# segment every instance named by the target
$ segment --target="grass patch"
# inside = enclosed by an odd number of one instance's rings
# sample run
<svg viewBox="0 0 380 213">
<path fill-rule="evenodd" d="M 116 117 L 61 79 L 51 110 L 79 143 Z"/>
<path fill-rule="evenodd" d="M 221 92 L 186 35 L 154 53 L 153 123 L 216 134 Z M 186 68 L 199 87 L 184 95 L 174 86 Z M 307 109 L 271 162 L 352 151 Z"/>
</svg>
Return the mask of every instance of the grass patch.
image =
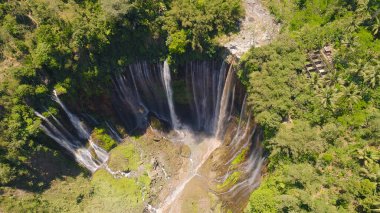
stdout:
<svg viewBox="0 0 380 213">
<path fill-rule="evenodd" d="M 55 212 L 79 212 L 84 210 L 86 206 L 84 201 L 91 199 L 92 189 L 89 178 L 83 176 L 79 176 L 74 178 L 73 177 L 69 177 L 64 180 L 55 181 L 50 189 L 46 191 L 42 194 L 42 199 L 49 203 L 49 209 Z"/>
<path fill-rule="evenodd" d="M 110 156 L 110 158 L 108 164 L 110 168 L 114 170 L 125 171 L 136 171 L 141 162 L 140 155 L 140 154 L 132 144 L 123 143 L 111 151 Z"/>
<path fill-rule="evenodd" d="M 105 129 L 99 128 L 95 128 L 92 133 L 91 135 L 94 142 L 101 147 L 107 151 L 109 151 L 117 146 L 117 142 L 110 137 L 106 132 Z"/>
<path fill-rule="evenodd" d="M 83 212 L 86 206 L 85 201 L 91 198 L 91 194 L 92 188 L 90 184 L 90 180 L 82 175 L 75 177 L 67 177 L 53 181 L 51 187 L 41 194 L 31 193 L 21 190 L 6 188 L 3 189 L 3 193 L 0 197 L 0 212 L 39 212 Z"/>
<path fill-rule="evenodd" d="M 93 193 L 90 200 L 86 204 L 86 211 L 91 212 L 120 212 L 121 208 L 125 212 L 142 212 L 144 208 L 143 202 L 144 198 L 142 191 L 142 184 L 135 180 L 136 179 L 124 178 L 116 179 L 105 170 L 99 170 L 94 174 L 92 179 L 91 184 L 93 188 Z"/>
<path fill-rule="evenodd" d="M 41 193 L 30 193 L 26 191 L 14 189 L 7 187 L 0 188 L 0 212 L 14 213 L 23 212 L 70 212 L 74 213 L 79 212 L 143 212 L 144 206 L 144 200 L 149 196 L 151 180 L 146 170 L 149 170 L 153 167 L 149 164 L 144 165 L 145 171 L 137 168 L 141 165 L 140 155 L 132 144 L 123 143 L 111 151 L 110 160 L 110 167 L 115 170 L 126 170 L 137 171 L 133 178 L 115 178 L 103 169 L 99 170 L 93 174 L 92 178 L 86 177 L 84 173 L 74 176 L 63 176 L 52 181 L 50 187 Z"/>
<path fill-rule="evenodd" d="M 20 190 L 16 190 L 5 187 L 6 188 L 0 188 L 0 212 L 6 212 L 10 213 L 15 212 L 43 212 L 43 210 L 47 208 L 47 203 L 42 201 L 41 201 L 40 197 L 32 193 L 28 193 Z"/>
</svg>

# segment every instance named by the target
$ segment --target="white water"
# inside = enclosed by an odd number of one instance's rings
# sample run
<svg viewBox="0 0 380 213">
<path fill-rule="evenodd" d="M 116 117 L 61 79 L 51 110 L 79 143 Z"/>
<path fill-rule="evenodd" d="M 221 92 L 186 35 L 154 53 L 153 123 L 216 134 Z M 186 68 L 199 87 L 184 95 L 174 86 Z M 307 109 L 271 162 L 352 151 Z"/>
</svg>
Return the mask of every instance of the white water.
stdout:
<svg viewBox="0 0 380 213">
<path fill-rule="evenodd" d="M 55 90 L 53 92 L 53 100 L 59 104 L 69 118 L 71 124 L 75 129 L 79 138 L 77 138 L 69 132 L 59 120 L 55 116 L 50 116 L 54 119 L 55 124 L 41 114 L 37 112 L 34 113 L 43 120 L 46 124 L 41 124 L 41 129 L 50 137 L 60 145 L 68 151 L 75 157 L 76 161 L 92 172 L 94 172 L 98 169 L 108 160 L 109 156 L 107 152 L 93 142 L 91 136 L 90 132 L 86 126 L 79 118 L 69 111 L 60 99 L 57 94 Z M 85 140 L 89 143 L 89 147 L 87 149 L 79 140 Z M 95 156 L 92 156 L 91 149 L 95 152 Z"/>
<path fill-rule="evenodd" d="M 218 78 L 217 94 L 216 98 L 216 103 L 214 117 L 214 131 L 213 129 L 214 133 L 216 131 L 215 127 L 216 128 L 218 123 L 218 119 L 215 119 L 219 117 L 220 110 L 218 110 L 222 107 L 220 107 L 221 97 L 223 90 L 223 86 L 225 81 L 224 77 L 227 70 L 226 68 L 226 64 L 223 60 L 222 64 Z"/>
<path fill-rule="evenodd" d="M 116 178 L 125 177 L 129 177 L 131 173 L 120 171 L 114 171 L 105 163 L 109 160 L 109 155 L 106 150 L 105 150 L 93 142 L 89 129 L 77 116 L 70 112 L 60 99 L 55 90 L 53 92 L 53 100 L 57 102 L 61 107 L 64 111 L 70 120 L 70 124 L 74 127 L 79 137 L 79 138 L 70 133 L 58 119 L 53 115 L 49 115 L 54 119 L 54 123 L 40 113 L 35 111 L 35 114 L 45 122 L 40 125 L 41 129 L 51 138 L 73 155 L 76 161 L 90 171 L 94 172 L 100 168 L 103 168 Z M 116 131 L 107 123 L 106 123 L 111 133 L 116 139 L 120 141 L 122 140 Z M 89 146 L 87 147 L 80 142 L 84 139 L 87 140 Z M 91 154 L 95 152 L 95 155 Z"/>
<path fill-rule="evenodd" d="M 172 95 L 170 80 L 170 71 L 161 64 L 155 64 L 149 65 L 144 62 L 133 64 L 128 66 L 128 71 L 119 75 L 114 78 L 114 86 L 120 102 L 115 102 L 120 118 L 124 121 L 125 125 L 135 129 L 145 129 L 149 126 L 148 119 L 149 113 L 153 114 L 160 120 L 177 125 L 178 118 L 177 120 L 172 113 L 174 110 L 174 106 L 168 106 L 174 102 L 169 103 L 168 100 L 173 98 L 167 97 Z M 166 78 L 164 76 L 166 72 Z M 165 83 L 169 83 L 166 86 Z"/>
<path fill-rule="evenodd" d="M 106 123 L 106 124 L 110 132 L 112 137 L 118 142 L 121 143 L 123 139 L 122 139 L 117 131 L 107 122 Z"/>
<path fill-rule="evenodd" d="M 176 130 L 180 128 L 180 124 L 176 114 L 175 112 L 173 100 L 173 93 L 171 85 L 171 78 L 170 69 L 168 64 L 166 60 L 164 63 L 163 72 L 163 80 L 165 87 L 167 99 L 169 107 L 170 114 L 171 120 L 172 125 L 174 130 Z"/>
<path fill-rule="evenodd" d="M 68 138 L 65 134 L 67 131 L 63 126 L 59 125 L 60 129 L 56 128 L 54 124 L 41 114 L 37 112 L 34 113 L 43 120 L 47 124 L 41 124 L 41 128 L 45 133 L 47 135 L 55 141 L 69 152 L 74 156 L 76 161 L 92 172 L 94 172 L 100 167 L 101 163 L 97 160 L 93 158 L 89 150 L 80 144 L 79 140 L 73 140 Z"/>
<path fill-rule="evenodd" d="M 57 102 L 65 112 L 69 118 L 72 124 L 75 128 L 79 136 L 83 139 L 88 139 L 90 136 L 90 134 L 86 127 L 76 116 L 71 113 L 61 101 L 58 96 L 55 90 L 53 92 L 53 100 Z"/>
<path fill-rule="evenodd" d="M 231 88 L 233 84 L 233 78 L 234 74 L 233 70 L 233 66 L 231 64 L 230 68 L 229 72 L 228 72 L 226 81 L 224 86 L 222 95 L 220 108 L 219 110 L 219 114 L 217 118 L 217 123 L 215 137 L 218 138 L 222 138 L 224 133 L 224 129 L 225 123 L 228 118 L 227 117 L 227 112 L 229 100 L 232 93 L 231 90 Z"/>
<path fill-rule="evenodd" d="M 221 107 L 223 92 L 226 85 L 226 78 L 228 70 L 227 64 L 223 61 L 222 63 L 212 62 L 191 62 L 186 65 L 185 70 L 186 75 L 185 78 L 189 93 L 192 94 L 191 107 L 191 112 L 194 119 L 194 130 L 201 131 L 214 135 L 216 133 Z M 228 93 L 233 93 L 233 91 L 229 89 Z M 231 96 L 227 98 L 231 101 Z"/>
</svg>

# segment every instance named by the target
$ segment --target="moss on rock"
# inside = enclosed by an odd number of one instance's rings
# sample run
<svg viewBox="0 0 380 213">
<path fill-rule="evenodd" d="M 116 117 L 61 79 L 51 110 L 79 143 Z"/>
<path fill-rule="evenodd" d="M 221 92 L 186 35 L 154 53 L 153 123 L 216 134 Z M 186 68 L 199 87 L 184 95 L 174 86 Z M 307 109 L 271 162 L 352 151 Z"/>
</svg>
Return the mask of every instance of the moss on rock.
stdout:
<svg viewBox="0 0 380 213">
<path fill-rule="evenodd" d="M 110 157 L 108 163 L 109 167 L 114 170 L 123 171 L 136 171 L 141 162 L 140 155 L 138 151 L 134 145 L 132 144 L 126 143 L 122 143 L 124 144 L 121 144 L 110 152 Z"/>
<path fill-rule="evenodd" d="M 107 151 L 109 151 L 117 146 L 117 142 L 113 139 L 106 133 L 105 129 L 101 128 L 95 128 L 92 133 L 91 136 L 94 142 L 95 143 Z"/>
</svg>

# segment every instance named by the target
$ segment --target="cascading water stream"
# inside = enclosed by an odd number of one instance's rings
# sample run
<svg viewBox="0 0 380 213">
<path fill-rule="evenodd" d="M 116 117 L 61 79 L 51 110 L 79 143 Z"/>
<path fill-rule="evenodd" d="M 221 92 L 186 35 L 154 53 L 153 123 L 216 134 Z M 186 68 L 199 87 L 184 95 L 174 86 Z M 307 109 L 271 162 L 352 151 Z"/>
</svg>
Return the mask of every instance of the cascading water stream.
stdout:
<svg viewBox="0 0 380 213">
<path fill-rule="evenodd" d="M 215 110 L 219 110 L 219 113 L 217 119 L 217 123 L 215 135 L 216 138 L 222 138 L 224 131 L 225 124 L 227 117 L 227 110 L 230 102 L 229 102 L 232 92 L 231 93 L 231 88 L 233 84 L 233 78 L 234 74 L 233 69 L 233 65 L 230 65 L 230 68 L 228 73 L 227 76 L 223 90 L 223 91 L 220 104 L 220 108 Z"/>
<path fill-rule="evenodd" d="M 173 93 L 171 85 L 171 78 L 170 69 L 167 61 L 165 60 L 163 68 L 163 80 L 165 87 L 166 92 L 167 100 L 169 107 L 171 122 L 174 130 L 178 130 L 180 128 L 180 124 L 176 114 L 175 112 L 173 100 Z"/>
<path fill-rule="evenodd" d="M 221 141 L 218 140 L 214 138 L 207 138 L 209 139 L 205 139 L 201 142 L 206 146 L 206 151 L 202 154 L 201 158 L 197 164 L 190 172 L 190 173 L 187 178 L 182 181 L 170 194 L 164 201 L 161 205 L 159 209 L 156 209 L 156 212 L 160 213 L 161 212 L 167 211 L 172 203 L 176 201 L 176 200 L 181 194 L 186 186 L 194 177 L 198 175 L 199 170 L 208 159 L 211 154 L 221 145 Z"/>
<path fill-rule="evenodd" d="M 45 133 L 47 135 L 55 141 L 69 152 L 75 157 L 76 161 L 92 172 L 95 172 L 100 166 L 100 162 L 93 158 L 89 150 L 80 144 L 79 140 L 75 139 L 69 139 L 65 134 L 65 132 L 68 132 L 63 126 L 59 125 L 60 129 L 55 126 L 54 124 L 41 114 L 37 112 L 34 113 L 43 120 L 47 125 L 41 124 L 41 128 Z"/>
<path fill-rule="evenodd" d="M 216 103 L 214 117 L 214 127 L 213 132 L 215 132 L 218 124 L 218 119 L 220 111 L 219 109 L 220 109 L 221 96 L 223 91 L 223 86 L 225 82 L 225 81 L 224 77 L 227 69 L 226 68 L 226 64 L 223 60 L 222 64 L 218 78 L 217 94 L 216 99 Z"/>
<path fill-rule="evenodd" d="M 77 132 L 79 138 L 77 138 L 73 135 L 60 123 L 58 119 L 52 116 L 56 124 L 55 126 L 49 119 L 45 117 L 41 114 L 37 112 L 34 113 L 43 120 L 47 125 L 41 124 L 41 129 L 50 137 L 54 140 L 60 145 L 72 154 L 73 154 L 77 162 L 78 162 L 92 172 L 96 171 L 99 168 L 108 160 L 109 156 L 107 152 L 92 141 L 91 135 L 84 123 L 81 122 L 79 118 L 69 111 L 60 99 L 57 94 L 55 90 L 53 92 L 53 100 L 59 104 L 64 111 L 68 117 L 71 124 Z M 87 148 L 79 141 L 83 139 L 87 140 L 89 144 L 89 148 Z M 94 150 L 95 156 L 92 156 L 90 149 Z"/>
<path fill-rule="evenodd" d="M 114 85 L 118 100 L 119 101 L 115 101 L 115 110 L 119 112 L 119 115 L 124 122 L 135 129 L 146 129 L 149 125 L 149 116 L 153 114 L 158 119 L 174 125 L 179 125 L 175 115 L 173 102 L 169 102 L 173 93 L 172 92 L 170 84 L 170 70 L 161 64 L 153 64 L 149 65 L 145 62 L 139 62 L 141 63 L 132 64 L 128 66 L 126 71 L 114 77 Z M 168 105 L 172 103 L 172 107 Z"/>
<path fill-rule="evenodd" d="M 195 131 L 202 131 L 214 136 L 216 130 L 220 111 L 221 99 L 225 83 L 227 71 L 227 66 L 224 61 L 219 67 L 217 62 L 202 62 L 194 61 L 196 62 L 191 62 L 186 65 L 185 70 L 186 77 L 185 78 L 188 91 L 193 96 L 190 104 L 192 115 L 194 118 Z"/>
<path fill-rule="evenodd" d="M 81 137 L 83 139 L 88 139 L 90 136 L 90 134 L 86 127 L 76 116 L 71 113 L 61 101 L 58 96 L 56 91 L 54 89 L 53 94 L 53 100 L 57 102 L 65 112 L 69 118 L 72 124 L 75 128 L 80 138 Z"/>
</svg>

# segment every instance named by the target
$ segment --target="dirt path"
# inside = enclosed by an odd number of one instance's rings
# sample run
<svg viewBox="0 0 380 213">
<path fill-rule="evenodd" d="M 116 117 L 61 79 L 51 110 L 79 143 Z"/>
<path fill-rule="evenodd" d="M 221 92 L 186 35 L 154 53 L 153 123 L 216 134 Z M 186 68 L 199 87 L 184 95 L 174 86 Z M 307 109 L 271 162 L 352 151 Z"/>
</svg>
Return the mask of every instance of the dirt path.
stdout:
<svg viewBox="0 0 380 213">
<path fill-rule="evenodd" d="M 240 28 L 240 32 L 229 37 L 223 42 L 223 46 L 230 50 L 231 53 L 235 55 L 239 58 L 252 47 L 258 47 L 267 44 L 275 38 L 278 34 L 280 29 L 280 25 L 276 23 L 274 19 L 271 15 L 267 8 L 266 8 L 261 4 L 260 0 L 244 0 L 244 5 L 246 14 L 244 19 L 242 21 Z"/>
</svg>

